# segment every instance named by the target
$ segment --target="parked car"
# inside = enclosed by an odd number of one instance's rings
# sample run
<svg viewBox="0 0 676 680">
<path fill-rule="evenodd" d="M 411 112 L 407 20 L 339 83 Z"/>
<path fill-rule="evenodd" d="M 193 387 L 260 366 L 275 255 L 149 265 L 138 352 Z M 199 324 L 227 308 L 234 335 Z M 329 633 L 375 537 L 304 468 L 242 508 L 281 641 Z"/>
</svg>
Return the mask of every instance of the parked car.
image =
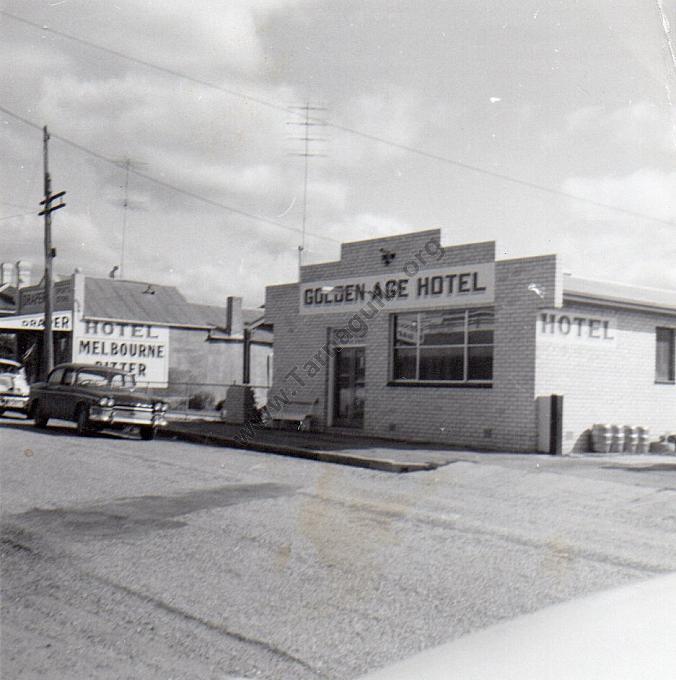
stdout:
<svg viewBox="0 0 676 680">
<path fill-rule="evenodd" d="M 27 412 L 29 397 L 29 387 L 26 378 L 25 370 L 21 363 L 7 359 L 0 359 L 0 416 L 6 411 L 13 411 L 23 413 Z"/>
<path fill-rule="evenodd" d="M 158 427 L 166 425 L 167 404 L 163 400 L 136 392 L 136 381 L 133 375 L 120 369 L 70 363 L 59 365 L 52 370 L 45 382 L 36 383 L 30 387 L 29 412 L 37 427 L 46 427 L 50 418 L 70 420 L 77 424 L 77 433 L 82 436 L 96 430 L 129 426 L 138 426 L 142 440 L 153 440 Z"/>
<path fill-rule="evenodd" d="M 673 680 L 676 676 L 676 651 L 674 647 L 674 631 L 676 627 L 676 572 L 604 591 L 559 604 L 497 624 L 419 653 L 383 669 L 362 676 L 360 680 L 629 680 L 643 678 L 654 680 Z"/>
</svg>

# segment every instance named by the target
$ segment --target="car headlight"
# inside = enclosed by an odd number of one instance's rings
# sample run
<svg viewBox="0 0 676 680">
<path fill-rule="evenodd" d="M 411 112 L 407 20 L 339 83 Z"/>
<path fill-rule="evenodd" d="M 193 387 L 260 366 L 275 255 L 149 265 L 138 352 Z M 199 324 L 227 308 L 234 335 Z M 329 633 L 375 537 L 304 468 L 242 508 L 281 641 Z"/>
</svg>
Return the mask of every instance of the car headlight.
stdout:
<svg viewBox="0 0 676 680">
<path fill-rule="evenodd" d="M 115 403 L 113 398 L 111 397 L 103 397 L 98 400 L 98 405 L 102 407 L 113 407 Z"/>
</svg>

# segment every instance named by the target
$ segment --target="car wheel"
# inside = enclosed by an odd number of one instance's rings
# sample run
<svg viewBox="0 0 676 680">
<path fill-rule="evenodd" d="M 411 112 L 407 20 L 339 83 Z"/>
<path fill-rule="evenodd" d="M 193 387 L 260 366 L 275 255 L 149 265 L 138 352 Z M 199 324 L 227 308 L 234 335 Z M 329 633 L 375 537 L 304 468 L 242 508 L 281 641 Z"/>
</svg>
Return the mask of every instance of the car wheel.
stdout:
<svg viewBox="0 0 676 680">
<path fill-rule="evenodd" d="M 83 405 L 84 406 L 80 406 L 77 412 L 77 424 L 76 429 L 78 436 L 85 436 L 89 435 L 91 431 L 91 427 L 89 421 L 89 411 L 87 407 Z"/>
<path fill-rule="evenodd" d="M 40 404 L 38 403 L 33 406 L 33 416 L 35 425 L 39 428 L 46 428 L 48 423 L 49 418 L 47 414 Z"/>
<path fill-rule="evenodd" d="M 141 439 L 145 441 L 149 441 L 154 439 L 156 434 L 156 428 L 150 426 L 140 427 L 140 433 Z"/>
</svg>

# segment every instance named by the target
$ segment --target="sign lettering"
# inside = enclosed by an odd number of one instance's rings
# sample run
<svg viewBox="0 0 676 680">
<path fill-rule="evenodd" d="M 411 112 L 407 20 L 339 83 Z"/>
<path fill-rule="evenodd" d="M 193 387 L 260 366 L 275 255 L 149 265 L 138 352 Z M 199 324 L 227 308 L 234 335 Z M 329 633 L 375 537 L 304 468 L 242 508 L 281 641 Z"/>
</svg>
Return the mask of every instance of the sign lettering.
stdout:
<svg viewBox="0 0 676 680">
<path fill-rule="evenodd" d="M 414 277 L 402 273 L 393 277 L 375 276 L 300 284 L 300 314 L 308 314 L 346 312 L 356 312 L 375 298 L 382 300 L 392 309 L 420 309 L 434 307 L 448 307 L 492 303 L 494 299 L 494 262 L 418 272 Z"/>
<path fill-rule="evenodd" d="M 0 318 L 0 329 L 25 330 L 43 330 L 45 322 L 44 314 L 32 314 L 28 315 L 19 315 Z M 72 331 L 72 316 L 71 312 L 56 312 L 52 314 L 52 329 L 55 331 Z"/>
<path fill-rule="evenodd" d="M 538 316 L 537 329 L 538 338 L 570 343 L 574 342 L 605 347 L 614 345 L 616 340 L 616 320 L 612 317 L 604 317 L 590 316 L 573 312 L 563 312 L 558 311 L 541 311 Z"/>
<path fill-rule="evenodd" d="M 169 348 L 169 328 L 156 325 L 87 319 L 79 321 L 74 339 L 73 350 L 73 361 L 120 368 L 134 374 L 140 383 L 149 383 L 154 387 L 166 387 L 168 382 Z"/>
</svg>

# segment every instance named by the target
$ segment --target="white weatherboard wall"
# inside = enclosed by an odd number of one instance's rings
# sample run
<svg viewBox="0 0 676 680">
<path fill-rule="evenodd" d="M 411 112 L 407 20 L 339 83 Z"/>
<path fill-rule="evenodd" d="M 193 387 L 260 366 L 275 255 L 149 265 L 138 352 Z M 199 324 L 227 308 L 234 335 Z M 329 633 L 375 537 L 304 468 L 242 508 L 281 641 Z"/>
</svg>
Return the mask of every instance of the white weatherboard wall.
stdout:
<svg viewBox="0 0 676 680">
<path fill-rule="evenodd" d="M 563 415 L 563 451 L 589 451 L 589 431 L 594 423 L 649 426 L 652 441 L 664 433 L 676 431 L 676 384 L 655 384 L 656 327 L 676 328 L 676 319 L 672 316 L 654 313 L 614 309 L 600 305 L 565 304 L 562 309 L 539 311 L 536 332 L 536 395 L 564 394 Z M 552 325 L 541 317 L 552 313 L 556 318 Z M 571 321 L 559 323 L 562 316 Z"/>
</svg>

